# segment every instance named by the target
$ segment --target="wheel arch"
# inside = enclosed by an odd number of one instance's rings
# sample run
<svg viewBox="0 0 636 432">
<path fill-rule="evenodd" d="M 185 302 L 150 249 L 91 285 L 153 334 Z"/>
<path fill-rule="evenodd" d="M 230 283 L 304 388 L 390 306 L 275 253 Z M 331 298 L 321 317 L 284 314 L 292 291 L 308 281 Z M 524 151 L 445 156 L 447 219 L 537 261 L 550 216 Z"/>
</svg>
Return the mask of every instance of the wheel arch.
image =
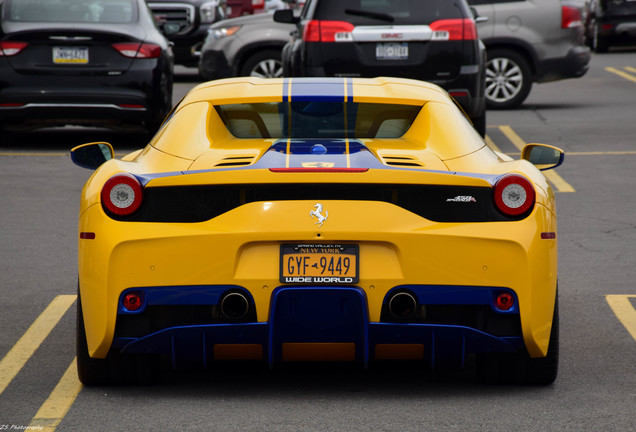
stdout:
<svg viewBox="0 0 636 432">
<path fill-rule="evenodd" d="M 523 56 L 527 61 L 533 76 L 533 81 L 536 81 L 537 77 L 537 68 L 538 60 L 533 48 L 526 42 L 511 38 L 493 38 L 485 42 L 487 53 L 497 49 L 505 49 L 513 51 Z"/>
</svg>

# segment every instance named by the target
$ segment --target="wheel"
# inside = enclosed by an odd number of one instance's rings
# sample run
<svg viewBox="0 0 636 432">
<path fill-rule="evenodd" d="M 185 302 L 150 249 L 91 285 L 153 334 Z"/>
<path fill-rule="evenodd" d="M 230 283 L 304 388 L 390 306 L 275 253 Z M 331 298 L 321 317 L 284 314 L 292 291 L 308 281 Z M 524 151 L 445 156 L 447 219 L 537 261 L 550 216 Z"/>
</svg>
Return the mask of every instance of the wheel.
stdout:
<svg viewBox="0 0 636 432">
<path fill-rule="evenodd" d="M 487 107 L 493 109 L 507 109 L 519 107 L 529 94 L 532 87 L 533 80 L 531 70 L 527 60 L 521 55 L 514 51 L 506 49 L 495 49 L 488 52 L 488 58 L 486 72 L 486 99 Z"/>
<path fill-rule="evenodd" d="M 90 358 L 88 351 L 87 342 L 80 295 L 78 288 L 76 327 L 76 351 L 78 375 L 80 382 L 87 386 L 93 386 L 113 384 L 152 384 L 157 380 L 160 374 L 160 356 L 151 354 L 143 355 L 121 355 L 117 352 L 110 352 L 105 359 Z"/>
<path fill-rule="evenodd" d="M 547 356 L 540 358 L 531 358 L 525 350 L 517 353 L 497 353 L 479 354 L 476 359 L 477 376 L 480 381 L 490 384 L 510 384 L 514 383 L 536 385 L 548 385 L 554 382 L 558 373 L 559 343 L 559 320 L 558 297 L 556 298 Z"/>
<path fill-rule="evenodd" d="M 250 76 L 264 78 L 277 78 L 283 76 L 283 67 L 281 59 L 281 51 L 271 49 L 258 52 L 247 59 L 241 69 L 240 74 L 242 76 Z"/>
<path fill-rule="evenodd" d="M 78 289 L 78 293 L 76 302 L 77 306 L 76 329 L 76 351 L 78 375 L 80 382 L 87 386 L 100 385 L 104 385 L 109 383 L 109 363 L 108 359 L 94 359 L 89 356 L 85 329 L 82 308 L 80 295 Z"/>
<path fill-rule="evenodd" d="M 558 373 L 559 345 L 559 321 L 558 298 L 555 301 L 555 305 L 548 349 L 546 357 L 540 358 L 528 358 L 527 360 L 525 380 L 526 384 L 547 385 L 555 381 Z"/>
<path fill-rule="evenodd" d="M 607 38 L 600 34 L 600 26 L 598 22 L 594 22 L 594 28 L 592 44 L 592 49 L 597 53 L 606 53 L 609 48 L 609 44 Z"/>
</svg>

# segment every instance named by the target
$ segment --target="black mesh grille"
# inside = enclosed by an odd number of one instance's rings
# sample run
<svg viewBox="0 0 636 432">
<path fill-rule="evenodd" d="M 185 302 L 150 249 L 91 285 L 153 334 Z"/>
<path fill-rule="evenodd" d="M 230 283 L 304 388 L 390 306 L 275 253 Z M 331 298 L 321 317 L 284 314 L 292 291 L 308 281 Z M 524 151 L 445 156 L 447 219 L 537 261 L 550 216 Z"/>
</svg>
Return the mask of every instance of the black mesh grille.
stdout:
<svg viewBox="0 0 636 432">
<path fill-rule="evenodd" d="M 261 185 L 229 185 L 162 187 L 147 187 L 144 191 L 144 198 L 140 209 L 134 214 L 128 217 L 110 216 L 117 220 L 143 222 L 199 222 L 206 221 L 247 203 L 263 201 L 314 200 L 380 201 L 394 204 L 429 220 L 437 222 L 482 222 L 518 220 L 525 216 L 515 219 L 504 216 L 494 207 L 491 188 L 485 187 L 434 186 L 426 185 L 331 184 L 330 184 L 265 184 Z"/>
</svg>

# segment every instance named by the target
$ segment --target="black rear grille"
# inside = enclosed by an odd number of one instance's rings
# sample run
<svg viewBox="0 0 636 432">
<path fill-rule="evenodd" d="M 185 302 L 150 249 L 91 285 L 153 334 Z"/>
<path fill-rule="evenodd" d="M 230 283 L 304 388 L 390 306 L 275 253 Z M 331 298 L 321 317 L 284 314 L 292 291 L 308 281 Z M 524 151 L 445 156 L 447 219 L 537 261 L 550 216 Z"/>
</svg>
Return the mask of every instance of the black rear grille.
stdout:
<svg viewBox="0 0 636 432">
<path fill-rule="evenodd" d="M 179 25 L 179 30 L 176 34 L 181 35 L 186 34 L 194 27 L 195 21 L 195 9 L 192 5 L 180 3 L 151 3 L 148 4 L 158 23 L 162 26 L 165 24 L 175 24 Z"/>
<path fill-rule="evenodd" d="M 314 200 L 380 201 L 393 204 L 434 222 L 483 222 L 519 220 L 527 215 L 514 219 L 504 216 L 494 206 L 491 187 L 436 186 L 426 185 L 333 184 L 268 184 L 254 185 L 239 185 L 186 186 L 164 187 L 145 187 L 142 205 L 136 213 L 128 217 L 110 216 L 118 220 L 140 222 L 204 222 L 247 203 L 267 201 Z"/>
</svg>

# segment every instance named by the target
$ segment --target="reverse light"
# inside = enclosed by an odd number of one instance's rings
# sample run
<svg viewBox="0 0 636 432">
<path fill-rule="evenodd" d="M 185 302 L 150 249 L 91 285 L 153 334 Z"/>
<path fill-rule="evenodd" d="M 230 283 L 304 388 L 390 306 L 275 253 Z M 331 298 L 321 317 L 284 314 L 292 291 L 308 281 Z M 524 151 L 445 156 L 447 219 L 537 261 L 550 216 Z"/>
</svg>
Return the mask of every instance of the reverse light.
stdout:
<svg viewBox="0 0 636 432">
<path fill-rule="evenodd" d="M 469 18 L 465 18 L 463 19 L 449 19 L 434 21 L 429 26 L 433 33 L 432 40 L 477 40 L 477 31 L 475 21 Z"/>
<path fill-rule="evenodd" d="M 118 43 L 112 45 L 120 54 L 126 57 L 131 58 L 156 58 L 160 57 L 162 50 L 159 45 L 144 43 Z"/>
<path fill-rule="evenodd" d="M 502 311 L 506 311 L 511 310 L 515 303 L 514 297 L 510 294 L 505 292 L 498 294 L 495 300 L 495 304 L 496 308 Z"/>
<path fill-rule="evenodd" d="M 132 291 L 124 295 L 123 300 L 123 305 L 128 311 L 133 312 L 139 310 L 143 304 L 143 300 L 142 293 L 137 291 Z"/>
<path fill-rule="evenodd" d="M 13 56 L 18 54 L 28 45 L 26 42 L 6 41 L 0 41 L 0 56 Z"/>
<path fill-rule="evenodd" d="M 307 42 L 325 42 L 348 41 L 352 41 L 351 33 L 354 29 L 354 25 L 350 23 L 341 21 L 310 20 L 305 26 L 303 35 L 303 39 Z"/>
<path fill-rule="evenodd" d="M 138 180 L 130 174 L 124 173 L 117 174 L 107 180 L 102 189 L 101 194 L 102 204 L 106 211 L 119 216 L 128 216 L 135 212 L 140 206 L 142 201 L 143 189 Z"/>
<path fill-rule="evenodd" d="M 513 217 L 522 215 L 531 210 L 535 202 L 535 192 L 533 187 L 529 180 L 520 175 L 514 174 L 509 174 L 500 178 L 495 185 L 494 190 L 494 199 L 496 207 L 505 215 Z"/>
<path fill-rule="evenodd" d="M 571 6 L 562 6 L 562 22 L 561 26 L 563 29 L 581 27 L 583 26 L 581 15 L 579 9 Z"/>
</svg>

